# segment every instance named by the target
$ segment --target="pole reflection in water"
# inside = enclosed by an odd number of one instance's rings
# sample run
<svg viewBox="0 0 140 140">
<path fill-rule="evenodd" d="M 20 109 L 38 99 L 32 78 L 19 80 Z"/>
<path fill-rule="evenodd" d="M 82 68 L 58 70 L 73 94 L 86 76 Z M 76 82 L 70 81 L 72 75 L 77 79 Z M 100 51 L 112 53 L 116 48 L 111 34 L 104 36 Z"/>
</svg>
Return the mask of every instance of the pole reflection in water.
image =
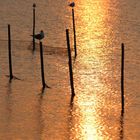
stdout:
<svg viewBox="0 0 140 140">
<path fill-rule="evenodd" d="M 124 131 L 123 133 L 124 129 L 123 131 L 124 127 L 123 124 L 124 126 L 124 110 L 121 110 L 120 121 L 120 140 L 123 140 L 124 136 Z"/>
<path fill-rule="evenodd" d="M 2 109 L 0 109 L 5 111 L 1 111 L 1 120 L 3 120 L 4 121 L 0 124 L 3 125 L 3 129 L 0 131 L 4 133 L 0 135 L 0 138 L 4 137 L 4 140 L 9 139 L 36 139 L 41 140 L 43 136 L 42 131 L 43 133 L 43 125 L 42 110 L 42 106 L 43 98 L 40 98 L 40 96 L 33 98 L 35 102 L 31 103 L 32 98 L 26 96 L 27 102 L 24 100 L 21 99 L 25 97 L 23 96 L 26 94 L 20 95 L 19 96 L 19 92 L 16 93 L 15 87 L 19 82 L 20 81 L 15 81 L 11 83 L 8 83 L 7 86 L 7 92 L 5 98 L 5 102 L 2 103 L 4 104 L 1 104 Z M 29 110 L 28 112 L 25 110 Z M 21 86 L 22 85 L 18 86 L 21 87 Z M 26 104 L 23 103 L 26 102 Z M 18 97 L 20 96 L 21 98 Z"/>
<path fill-rule="evenodd" d="M 7 102 L 6 107 L 6 111 L 7 109 L 5 119 L 6 124 L 4 129 L 6 129 L 4 130 L 10 133 L 11 133 L 11 130 L 9 124 L 11 123 L 12 119 L 12 107 L 11 109 L 12 102 L 12 98 L 11 100 L 12 94 L 12 90 L 11 83 L 8 83 L 7 85 L 7 89 L 6 102 L 7 100 L 6 104 Z M 7 137 L 6 135 L 6 139 L 9 139 L 8 135 Z"/>
<path fill-rule="evenodd" d="M 114 41 L 115 27 L 117 23 L 117 17 L 113 17 L 113 14 L 109 14 L 108 10 L 111 5 L 111 1 L 97 1 L 85 0 L 83 1 L 76 1 L 76 4 L 79 9 L 80 10 L 76 9 L 76 13 L 75 17 L 77 22 L 77 40 L 78 44 L 79 54 L 76 61 L 74 65 L 74 70 L 76 82 L 76 95 L 74 104 L 72 109 L 71 118 L 71 135 L 70 139 L 75 140 L 87 140 L 110 139 L 115 139 L 119 138 L 119 133 L 118 129 L 120 124 L 118 123 L 119 117 L 120 106 L 119 95 L 119 86 L 115 90 L 116 81 L 115 77 L 119 77 L 119 73 L 117 63 L 115 60 L 112 64 L 112 48 Z M 115 68 L 114 73 L 112 72 L 113 68 L 115 62 Z"/>
</svg>

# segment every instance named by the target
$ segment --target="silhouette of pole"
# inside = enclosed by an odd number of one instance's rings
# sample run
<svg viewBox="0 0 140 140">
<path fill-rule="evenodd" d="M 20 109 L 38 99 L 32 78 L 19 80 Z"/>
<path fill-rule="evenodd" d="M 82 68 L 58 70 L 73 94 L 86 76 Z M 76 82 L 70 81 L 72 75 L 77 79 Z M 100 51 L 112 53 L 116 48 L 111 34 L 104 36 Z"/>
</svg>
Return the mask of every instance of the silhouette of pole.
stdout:
<svg viewBox="0 0 140 140">
<path fill-rule="evenodd" d="M 44 71 L 44 66 L 43 57 L 43 53 L 42 42 L 40 42 L 40 54 L 41 66 L 41 70 L 42 82 L 43 90 L 45 88 L 46 84 L 45 84 Z"/>
<path fill-rule="evenodd" d="M 122 110 L 124 113 L 124 45 L 122 42 L 121 47 L 122 54 L 121 63 L 121 98 L 122 106 Z"/>
<path fill-rule="evenodd" d="M 35 49 L 35 37 L 34 39 L 35 31 L 35 10 L 36 4 L 34 2 L 33 7 L 33 52 Z"/>
<path fill-rule="evenodd" d="M 11 35 L 10 24 L 8 24 L 8 46 L 9 60 L 9 68 L 10 80 L 14 79 L 13 78 L 12 67 L 12 63 L 11 50 Z"/>
<path fill-rule="evenodd" d="M 72 63 L 71 55 L 70 44 L 69 35 L 69 31 L 70 30 L 66 29 L 66 33 L 67 47 L 68 52 L 69 64 L 69 73 L 70 77 L 71 91 L 72 92 L 71 101 L 72 101 L 75 95 L 74 88 L 73 76 Z"/>
<path fill-rule="evenodd" d="M 72 14 L 73 26 L 74 39 L 74 45 L 75 57 L 75 59 L 77 55 L 77 51 L 76 40 L 76 31 L 75 27 L 76 29 L 75 24 L 75 19 L 74 12 L 74 8 L 72 8 Z"/>
</svg>

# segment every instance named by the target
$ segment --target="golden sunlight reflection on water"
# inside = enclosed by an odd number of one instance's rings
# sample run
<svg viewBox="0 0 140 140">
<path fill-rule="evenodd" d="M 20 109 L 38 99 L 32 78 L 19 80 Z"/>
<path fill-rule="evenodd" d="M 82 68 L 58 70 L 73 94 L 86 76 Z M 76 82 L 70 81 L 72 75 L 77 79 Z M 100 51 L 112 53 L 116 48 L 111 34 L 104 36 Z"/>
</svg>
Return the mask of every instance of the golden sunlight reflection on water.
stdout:
<svg viewBox="0 0 140 140">
<path fill-rule="evenodd" d="M 74 101 L 74 105 L 72 109 L 71 136 L 71 140 L 93 140 L 110 139 L 119 137 L 119 120 L 115 121 L 110 119 L 117 119 L 113 116 L 120 116 L 120 107 L 115 105 L 111 99 L 112 98 L 111 94 L 118 98 L 119 93 L 113 87 L 112 79 L 113 73 L 112 75 L 113 65 L 111 60 L 112 54 L 112 46 L 113 36 L 109 36 L 114 34 L 112 29 L 113 27 L 109 26 L 109 21 L 114 27 L 116 22 L 116 18 L 112 19 L 112 16 L 108 12 L 109 7 L 110 5 L 110 1 L 99 1 L 86 0 L 82 1 L 76 1 L 78 6 L 76 10 L 77 14 L 76 13 L 77 19 L 77 26 L 78 50 L 80 53 L 74 65 L 76 78 L 75 77 L 76 85 L 76 97 Z M 80 7 L 80 10 L 77 9 Z M 114 111 L 111 110 L 114 109 Z"/>
</svg>

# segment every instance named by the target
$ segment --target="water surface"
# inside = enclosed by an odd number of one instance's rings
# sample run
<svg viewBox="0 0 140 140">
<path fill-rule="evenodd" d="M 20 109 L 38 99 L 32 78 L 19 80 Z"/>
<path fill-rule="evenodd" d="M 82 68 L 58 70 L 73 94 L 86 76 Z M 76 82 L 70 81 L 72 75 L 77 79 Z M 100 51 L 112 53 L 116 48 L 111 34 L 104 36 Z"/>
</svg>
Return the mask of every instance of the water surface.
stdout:
<svg viewBox="0 0 140 140">
<path fill-rule="evenodd" d="M 69 82 L 68 60 L 67 57 L 65 29 L 69 27 L 71 43 L 71 48 L 73 48 L 73 40 L 72 25 L 71 8 L 67 6 L 70 1 L 59 0 L 53 1 L 50 0 L 30 1 L 5 0 L 0 2 L 1 7 L 0 11 L 0 79 L 0 140 L 78 140 L 116 140 L 120 139 L 129 140 L 140 140 L 140 93 L 139 95 L 140 87 L 139 85 L 140 81 L 140 61 L 139 63 L 140 55 L 139 42 L 140 30 L 140 20 L 139 16 L 140 10 L 140 2 L 137 0 L 123 0 L 119 1 L 115 0 L 75 0 L 76 5 L 75 12 L 77 43 L 77 47 L 78 55 L 75 62 L 73 58 L 73 66 L 75 90 L 76 96 L 75 95 L 73 106 L 70 105 L 71 92 Z M 32 33 L 32 5 L 35 1 L 37 5 L 36 10 L 36 33 L 43 29 L 46 37 L 43 41 L 44 49 L 45 82 L 52 88 L 45 90 L 43 96 L 40 96 L 42 87 L 40 73 L 40 60 L 38 42 L 36 42 L 36 51 L 32 53 L 32 39 L 30 36 Z M 121 60 L 121 45 L 122 41 L 125 45 L 125 112 L 121 114 L 120 72 Z M 7 76 L 9 72 L 8 66 L 7 35 L 7 24 L 11 24 L 12 41 L 13 74 L 21 80 L 13 80 L 10 84 Z M 71 55 L 74 56 L 74 51 Z"/>
</svg>

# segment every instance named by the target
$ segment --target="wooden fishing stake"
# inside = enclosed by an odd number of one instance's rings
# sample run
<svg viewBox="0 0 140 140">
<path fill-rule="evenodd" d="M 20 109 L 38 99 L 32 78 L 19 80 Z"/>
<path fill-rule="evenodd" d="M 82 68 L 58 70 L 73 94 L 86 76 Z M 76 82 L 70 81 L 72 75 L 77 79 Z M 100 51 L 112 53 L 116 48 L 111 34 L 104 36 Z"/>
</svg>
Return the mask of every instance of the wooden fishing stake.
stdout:
<svg viewBox="0 0 140 140">
<path fill-rule="evenodd" d="M 76 40 L 76 35 L 75 22 L 74 9 L 73 7 L 72 9 L 72 14 L 73 26 L 74 39 L 74 45 L 75 57 L 75 59 L 77 55 L 77 51 Z"/>
<path fill-rule="evenodd" d="M 122 112 L 124 112 L 124 45 L 122 42 L 121 47 L 122 52 L 121 65 L 121 96 L 122 108 Z"/>
<path fill-rule="evenodd" d="M 12 63 L 11 50 L 11 35 L 10 24 L 8 24 L 8 45 L 9 59 L 9 73 L 10 75 L 9 76 L 11 81 L 13 78 L 12 67 Z"/>
<path fill-rule="evenodd" d="M 35 33 L 35 10 L 36 4 L 34 2 L 33 7 L 33 52 L 35 49 L 35 37 L 34 39 Z"/>
<path fill-rule="evenodd" d="M 71 102 L 72 102 L 75 95 L 74 88 L 73 76 L 72 63 L 71 55 L 70 44 L 69 35 L 69 31 L 70 30 L 66 29 L 66 33 L 67 47 L 68 52 L 69 64 L 69 70 L 70 78 L 71 90 L 72 94 L 71 98 Z"/>
<path fill-rule="evenodd" d="M 40 40 L 40 57 L 41 65 L 41 69 L 42 83 L 42 87 L 43 85 L 42 89 L 44 90 L 45 87 L 49 88 L 51 87 L 47 86 L 47 84 L 45 82 L 44 72 L 44 68 L 43 55 L 43 51 L 42 42 Z"/>
</svg>

